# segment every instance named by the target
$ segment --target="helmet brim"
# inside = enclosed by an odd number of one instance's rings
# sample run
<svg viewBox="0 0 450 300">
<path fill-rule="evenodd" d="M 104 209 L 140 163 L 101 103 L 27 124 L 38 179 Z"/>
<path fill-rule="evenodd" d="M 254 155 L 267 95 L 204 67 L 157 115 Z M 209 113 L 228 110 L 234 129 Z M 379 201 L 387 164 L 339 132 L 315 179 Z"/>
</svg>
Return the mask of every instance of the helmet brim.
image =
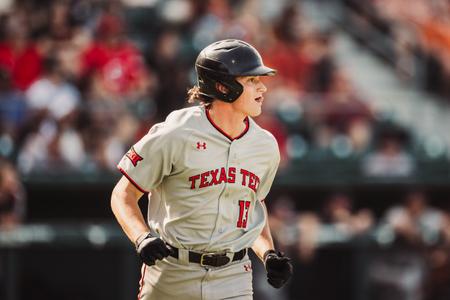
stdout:
<svg viewBox="0 0 450 300">
<path fill-rule="evenodd" d="M 277 72 L 276 70 L 263 65 L 262 65 L 248 71 L 243 72 L 238 75 L 239 76 L 274 76 Z"/>
</svg>

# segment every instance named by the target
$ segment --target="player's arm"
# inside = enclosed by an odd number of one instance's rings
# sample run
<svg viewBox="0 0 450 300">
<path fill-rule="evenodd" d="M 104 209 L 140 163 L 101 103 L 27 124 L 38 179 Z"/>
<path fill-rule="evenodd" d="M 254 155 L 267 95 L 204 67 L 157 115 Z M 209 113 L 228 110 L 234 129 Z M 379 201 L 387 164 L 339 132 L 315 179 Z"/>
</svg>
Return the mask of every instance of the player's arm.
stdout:
<svg viewBox="0 0 450 300">
<path fill-rule="evenodd" d="M 271 234 L 270 227 L 268 222 L 268 218 L 266 218 L 266 222 L 263 229 L 261 233 L 255 241 L 252 247 L 253 250 L 256 254 L 264 263 L 267 273 L 267 277 L 269 284 L 276 288 L 281 288 L 289 279 L 292 275 L 293 271 L 293 268 L 289 258 L 283 255 L 283 253 L 275 251 L 273 239 Z M 267 217 L 267 209 L 264 202 L 261 201 L 265 211 Z"/>
<path fill-rule="evenodd" d="M 266 217 L 266 221 L 263 229 L 261 233 L 253 244 L 252 249 L 259 258 L 264 262 L 264 255 L 267 251 L 275 249 L 273 239 L 271 233 L 270 227 L 268 221 Z M 266 214 L 267 216 L 267 209 L 265 204 L 264 201 L 261 201 L 262 204 Z"/>
<path fill-rule="evenodd" d="M 138 204 L 139 200 L 143 194 L 141 191 L 124 176 L 123 176 L 116 185 L 113 190 L 111 198 L 111 208 L 117 220 L 129 239 L 134 243 L 141 235 L 149 232 L 150 231 L 145 221 Z"/>
<path fill-rule="evenodd" d="M 154 265 L 157 259 L 162 259 L 170 254 L 171 250 L 160 238 L 151 235 L 148 227 L 140 210 L 138 203 L 143 194 L 139 189 L 124 176 L 121 178 L 113 190 L 111 198 L 111 205 L 113 213 L 124 231 L 128 237 L 135 245 L 140 258 L 146 265 Z"/>
</svg>

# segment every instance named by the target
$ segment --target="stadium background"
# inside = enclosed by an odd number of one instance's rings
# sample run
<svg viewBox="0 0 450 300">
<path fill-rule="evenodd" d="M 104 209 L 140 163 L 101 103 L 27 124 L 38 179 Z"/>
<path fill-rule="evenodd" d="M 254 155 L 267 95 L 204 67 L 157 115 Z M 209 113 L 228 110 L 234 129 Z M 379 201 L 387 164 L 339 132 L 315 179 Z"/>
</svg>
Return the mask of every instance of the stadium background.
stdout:
<svg viewBox="0 0 450 300">
<path fill-rule="evenodd" d="M 261 264 L 254 264 L 255 300 L 274 299 L 415 299 L 450 300 L 450 3 L 445 0 L 315 0 L 241 0 L 111 0 L 52 1 L 48 0 L 2 0 L 0 9 L 0 299 L 134 299 L 138 290 L 139 264 L 132 247 L 115 223 L 109 207 L 110 192 L 119 175 L 114 166 L 126 150 L 155 123 L 164 119 L 168 112 L 186 105 L 186 90 L 196 82 L 193 63 L 199 50 L 212 41 L 229 37 L 243 39 L 253 44 L 260 50 L 267 65 L 279 70 L 278 76 L 265 82 L 269 89 L 264 104 L 264 114 L 256 121 L 276 135 L 282 154 L 282 163 L 268 200 L 272 230 L 278 247 L 293 258 L 296 273 L 288 286 L 277 292 L 266 284 Z"/>
</svg>

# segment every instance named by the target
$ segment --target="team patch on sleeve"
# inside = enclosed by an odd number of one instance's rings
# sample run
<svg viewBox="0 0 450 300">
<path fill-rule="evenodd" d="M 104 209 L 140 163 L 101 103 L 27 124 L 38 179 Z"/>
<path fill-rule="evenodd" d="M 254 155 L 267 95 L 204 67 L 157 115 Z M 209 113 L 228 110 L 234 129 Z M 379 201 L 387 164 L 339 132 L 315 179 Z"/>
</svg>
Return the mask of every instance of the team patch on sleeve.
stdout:
<svg viewBox="0 0 450 300">
<path fill-rule="evenodd" d="M 135 151 L 133 147 L 131 147 L 131 149 L 126 153 L 126 157 L 132 162 L 133 166 L 135 166 L 136 167 L 138 162 L 143 160 L 143 157 L 142 157 Z"/>
</svg>

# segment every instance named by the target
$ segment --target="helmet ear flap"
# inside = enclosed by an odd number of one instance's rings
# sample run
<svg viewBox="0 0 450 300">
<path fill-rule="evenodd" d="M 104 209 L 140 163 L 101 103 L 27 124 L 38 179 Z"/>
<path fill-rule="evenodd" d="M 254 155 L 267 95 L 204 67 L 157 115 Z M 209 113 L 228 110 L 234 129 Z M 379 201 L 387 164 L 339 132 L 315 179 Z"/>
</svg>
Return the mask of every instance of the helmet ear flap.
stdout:
<svg viewBox="0 0 450 300">
<path fill-rule="evenodd" d="M 230 103 L 236 100 L 243 91 L 243 87 L 240 83 L 235 80 L 234 76 L 219 73 L 197 66 L 198 82 L 200 89 L 200 94 L 208 97 L 214 99 L 218 99 Z"/>
<path fill-rule="evenodd" d="M 229 93 L 229 89 L 226 86 L 219 82 L 216 82 L 215 87 L 217 91 L 225 95 L 227 95 Z"/>
<path fill-rule="evenodd" d="M 220 90 L 216 88 L 216 92 L 217 98 L 221 100 L 229 103 L 233 102 L 242 94 L 243 90 L 243 86 L 237 81 L 233 78 L 234 79 L 222 80 L 224 81 L 218 80 L 218 85 L 223 87 L 222 90 L 226 90 L 225 94 Z"/>
</svg>

